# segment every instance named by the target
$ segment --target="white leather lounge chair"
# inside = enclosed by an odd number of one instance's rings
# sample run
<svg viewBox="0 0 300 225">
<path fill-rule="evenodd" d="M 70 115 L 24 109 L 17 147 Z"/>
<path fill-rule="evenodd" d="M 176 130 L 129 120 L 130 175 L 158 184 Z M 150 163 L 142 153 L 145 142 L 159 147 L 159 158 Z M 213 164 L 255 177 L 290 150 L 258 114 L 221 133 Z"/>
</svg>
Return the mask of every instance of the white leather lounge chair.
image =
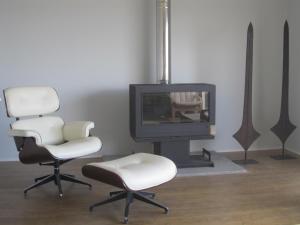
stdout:
<svg viewBox="0 0 300 225">
<path fill-rule="evenodd" d="M 59 110 L 59 99 L 57 93 L 52 87 L 23 87 L 9 88 L 4 90 L 4 97 L 8 116 L 16 118 L 16 121 L 11 124 L 11 128 L 8 133 L 14 138 L 19 155 L 20 161 L 25 164 L 30 164 L 39 163 L 40 165 L 53 166 L 55 170 L 53 174 L 43 176 L 35 179 L 35 183 L 24 190 L 24 195 L 28 191 L 34 188 L 53 181 L 57 185 L 60 198 L 63 194 L 61 184 L 61 180 L 82 184 L 91 187 L 91 185 L 76 179 L 71 175 L 60 173 L 60 166 L 65 163 L 73 159 L 91 154 L 100 150 L 102 144 L 99 138 L 90 135 L 90 130 L 94 127 L 94 123 L 89 121 L 78 121 L 69 123 L 65 123 L 60 117 L 47 115 Z"/>
</svg>

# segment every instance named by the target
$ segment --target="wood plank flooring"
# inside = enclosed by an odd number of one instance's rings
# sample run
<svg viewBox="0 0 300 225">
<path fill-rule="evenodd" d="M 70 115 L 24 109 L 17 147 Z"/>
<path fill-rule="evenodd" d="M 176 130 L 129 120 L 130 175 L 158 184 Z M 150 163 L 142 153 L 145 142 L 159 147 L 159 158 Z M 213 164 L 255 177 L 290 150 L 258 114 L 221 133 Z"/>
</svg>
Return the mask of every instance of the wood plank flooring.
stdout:
<svg viewBox="0 0 300 225">
<path fill-rule="evenodd" d="M 291 225 L 300 224 L 300 160 L 276 161 L 268 157 L 275 151 L 250 152 L 250 157 L 258 160 L 260 164 L 245 166 L 250 173 L 233 175 L 223 175 L 203 177 L 187 177 L 177 178 L 166 184 L 153 189 L 156 193 L 156 200 L 169 206 L 170 210 L 168 215 L 163 214 L 160 209 L 135 201 L 130 208 L 129 225 L 146 225 L 150 224 L 157 225 Z M 109 192 L 115 190 L 113 187 L 84 178 L 81 174 L 81 166 L 96 159 L 81 159 L 62 166 L 62 172 L 75 174 L 79 178 L 93 183 L 93 191 L 84 186 L 63 182 L 64 197 L 60 201 L 57 196 L 57 190 L 54 184 L 49 184 L 29 192 L 27 198 L 23 198 L 23 188 L 33 183 L 33 178 L 52 172 L 50 167 L 40 167 L 36 165 L 24 165 L 18 162 L 0 162 L 0 224 L 7 225 L 55 225 L 104 225 L 119 224 L 123 217 L 124 200 L 96 208 L 91 214 L 88 210 L 88 206 L 107 197 Z M 233 159 L 242 158 L 242 153 L 231 153 L 227 155 Z"/>
</svg>

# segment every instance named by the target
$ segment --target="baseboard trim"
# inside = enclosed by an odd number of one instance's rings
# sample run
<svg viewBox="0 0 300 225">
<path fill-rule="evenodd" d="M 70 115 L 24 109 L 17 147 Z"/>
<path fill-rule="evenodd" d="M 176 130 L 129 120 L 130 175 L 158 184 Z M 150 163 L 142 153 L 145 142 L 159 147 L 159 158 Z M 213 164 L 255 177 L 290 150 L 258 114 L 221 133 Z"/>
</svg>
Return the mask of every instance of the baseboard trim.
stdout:
<svg viewBox="0 0 300 225">
<path fill-rule="evenodd" d="M 282 148 L 279 146 L 272 146 L 274 147 L 260 148 L 255 148 L 247 150 L 249 151 L 261 151 L 274 150 L 278 150 Z M 215 150 L 216 152 L 223 153 L 238 152 L 244 152 L 244 149 L 240 148 L 241 149 L 221 149 Z M 208 149 L 211 150 L 213 149 Z"/>
<path fill-rule="evenodd" d="M 295 150 L 296 149 L 286 148 L 286 150 L 298 156 L 300 156 L 300 152 Z"/>
<path fill-rule="evenodd" d="M 14 158 L 8 158 L 2 159 L 1 157 L 0 162 L 15 162 L 20 161 L 18 159 Z"/>
<path fill-rule="evenodd" d="M 280 150 L 281 148 L 281 146 L 275 146 L 277 147 L 260 148 L 252 149 L 247 150 L 249 151 L 259 151 L 276 150 Z M 242 149 L 219 149 L 215 151 L 221 153 L 239 152 L 244 152 L 244 150 Z M 91 155 L 83 157 L 80 158 L 88 159 L 93 158 L 97 158 L 105 156 L 111 156 L 109 155 L 104 155 L 95 153 Z M 20 160 L 17 158 L 6 158 L 4 159 L 0 159 L 0 162 L 16 162 Z M 287 148 L 286 150 L 291 152 L 295 154 L 300 156 L 300 153 L 294 150 Z M 192 150 L 191 153 L 195 152 L 199 152 L 199 150 Z M 208 149 L 211 150 L 213 149 Z"/>
<path fill-rule="evenodd" d="M 80 158 L 83 159 L 98 158 L 103 157 L 103 155 L 101 154 L 94 154 L 90 155 L 78 158 L 79 160 Z M 20 160 L 17 158 L 6 158 L 4 159 L 0 158 L 0 162 L 17 162 Z"/>
</svg>

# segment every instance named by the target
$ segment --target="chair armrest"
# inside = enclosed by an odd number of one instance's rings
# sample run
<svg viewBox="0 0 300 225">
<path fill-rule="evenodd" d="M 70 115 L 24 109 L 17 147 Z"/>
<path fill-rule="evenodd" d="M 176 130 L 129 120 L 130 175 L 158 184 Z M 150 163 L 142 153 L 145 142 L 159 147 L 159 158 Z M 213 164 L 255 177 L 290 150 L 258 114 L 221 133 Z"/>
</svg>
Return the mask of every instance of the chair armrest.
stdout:
<svg viewBox="0 0 300 225">
<path fill-rule="evenodd" d="M 12 129 L 8 131 L 8 133 L 10 136 L 17 137 L 32 137 L 34 138 L 37 145 L 42 145 L 42 139 L 39 133 L 38 133 L 34 131 L 28 130 L 24 130 Z"/>
<path fill-rule="evenodd" d="M 94 122 L 88 121 L 73 121 L 75 122 L 70 122 L 65 124 L 63 128 L 63 131 L 64 139 L 67 141 L 88 137 L 90 134 L 90 130 L 94 128 Z"/>
</svg>

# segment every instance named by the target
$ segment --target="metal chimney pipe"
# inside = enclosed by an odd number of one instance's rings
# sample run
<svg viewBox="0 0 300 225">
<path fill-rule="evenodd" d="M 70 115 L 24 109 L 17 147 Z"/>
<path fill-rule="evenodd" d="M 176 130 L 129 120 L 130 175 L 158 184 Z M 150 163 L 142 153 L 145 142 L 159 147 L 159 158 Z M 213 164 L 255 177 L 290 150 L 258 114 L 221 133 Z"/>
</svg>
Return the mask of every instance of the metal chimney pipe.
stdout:
<svg viewBox="0 0 300 225">
<path fill-rule="evenodd" d="M 159 84 L 171 84 L 171 46 L 170 17 L 171 17 L 170 10 L 171 0 L 156 0 L 156 8 L 157 6 L 156 15 L 156 51 L 157 77 Z"/>
</svg>

